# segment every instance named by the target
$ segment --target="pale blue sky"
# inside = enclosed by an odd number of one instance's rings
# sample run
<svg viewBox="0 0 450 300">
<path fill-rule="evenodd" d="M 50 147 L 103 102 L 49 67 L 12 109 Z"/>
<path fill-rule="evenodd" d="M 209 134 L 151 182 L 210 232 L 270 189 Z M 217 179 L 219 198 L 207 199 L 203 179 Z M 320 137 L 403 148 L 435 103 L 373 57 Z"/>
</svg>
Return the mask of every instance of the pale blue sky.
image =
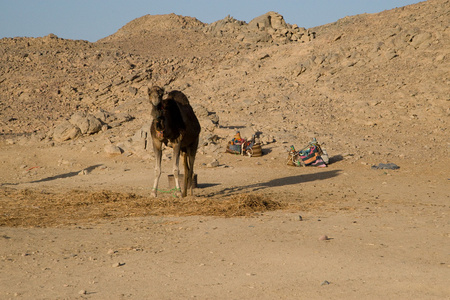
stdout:
<svg viewBox="0 0 450 300">
<path fill-rule="evenodd" d="M 203 0 L 129 0 L 125 1 L 115 0 L 0 0 L 0 38 L 21 36 L 32 37 L 39 37 L 53 33 L 62 38 L 71 39 L 81 39 L 93 42 L 112 34 L 127 23 L 132 20 L 148 14 L 154 15 L 174 13 L 180 15 L 194 17 L 205 23 L 212 23 L 222 19 L 229 15 L 239 20 L 249 22 L 254 18 L 270 11 L 281 13 L 287 23 L 308 28 L 334 22 L 342 17 L 365 13 L 374 13 L 419 2 L 412 0 L 288 0 L 229 0 L 225 1 Z"/>
</svg>

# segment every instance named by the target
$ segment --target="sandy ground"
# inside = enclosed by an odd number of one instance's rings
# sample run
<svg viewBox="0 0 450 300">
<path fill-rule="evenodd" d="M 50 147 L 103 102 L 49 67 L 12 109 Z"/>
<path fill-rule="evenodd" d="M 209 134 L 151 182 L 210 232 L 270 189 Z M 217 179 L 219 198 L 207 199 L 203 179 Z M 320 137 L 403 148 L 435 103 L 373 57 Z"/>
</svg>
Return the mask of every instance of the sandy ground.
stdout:
<svg viewBox="0 0 450 300">
<path fill-rule="evenodd" d="M 210 158 L 199 155 L 197 161 L 198 187 L 188 201 L 205 198 L 219 201 L 238 195 L 257 195 L 290 205 L 280 210 L 253 213 L 243 217 L 229 217 L 205 215 L 144 214 L 133 217 L 81 219 L 67 217 L 64 210 L 51 222 L 34 225 L 31 214 L 21 215 L 19 225 L 0 227 L 1 299 L 255 299 L 316 299 L 320 298 L 347 299 L 444 299 L 449 297 L 449 186 L 444 169 L 433 170 L 405 164 L 398 170 L 374 170 L 367 165 L 336 155 L 333 163 L 326 168 L 297 168 L 284 165 L 285 155 L 267 149 L 264 157 L 252 158 L 222 154 L 218 168 L 205 167 Z M 1 152 L 2 212 L 2 222 L 7 221 L 8 201 L 32 201 L 35 194 L 74 195 L 74 191 L 94 192 L 99 190 L 138 194 L 144 197 L 132 201 L 148 201 L 153 177 L 153 161 L 145 161 L 134 156 L 110 158 L 103 154 L 93 155 L 77 146 L 65 144 L 53 148 L 11 145 L 3 147 Z M 165 160 L 161 190 L 169 189 L 166 176 L 172 164 Z M 31 204 L 37 213 L 51 213 L 39 211 L 40 199 Z M 162 192 L 161 199 L 168 202 L 174 196 Z M 99 209 L 94 204 L 86 209 Z M 319 240 L 325 234 L 328 240 Z"/>
</svg>

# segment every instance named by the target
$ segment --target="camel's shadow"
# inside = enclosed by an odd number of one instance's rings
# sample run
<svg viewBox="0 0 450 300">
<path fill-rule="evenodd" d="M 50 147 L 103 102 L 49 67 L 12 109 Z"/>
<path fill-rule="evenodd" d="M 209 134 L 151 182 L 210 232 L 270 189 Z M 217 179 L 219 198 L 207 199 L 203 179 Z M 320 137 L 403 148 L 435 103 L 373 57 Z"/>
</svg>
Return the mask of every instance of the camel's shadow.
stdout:
<svg viewBox="0 0 450 300">
<path fill-rule="evenodd" d="M 201 188 L 200 189 L 216 186 L 220 184 L 210 183 L 199 183 L 201 184 L 197 184 L 197 188 Z"/>
<path fill-rule="evenodd" d="M 38 183 L 52 181 L 58 179 L 67 178 L 77 176 L 79 175 L 81 171 L 85 170 L 89 173 L 95 169 L 103 165 L 101 164 L 97 164 L 99 165 L 94 165 L 87 168 L 85 168 L 79 171 L 71 172 L 57 175 L 29 182 L 32 183 Z"/>
<path fill-rule="evenodd" d="M 236 193 L 240 193 L 248 191 L 256 191 L 265 189 L 273 187 L 279 187 L 291 185 L 295 185 L 303 183 L 315 181 L 329 179 L 338 176 L 341 170 L 332 170 L 328 171 L 309 174 L 304 174 L 274 179 L 266 182 L 252 184 L 227 188 L 220 191 L 214 193 L 214 195 L 231 195 Z"/>
</svg>

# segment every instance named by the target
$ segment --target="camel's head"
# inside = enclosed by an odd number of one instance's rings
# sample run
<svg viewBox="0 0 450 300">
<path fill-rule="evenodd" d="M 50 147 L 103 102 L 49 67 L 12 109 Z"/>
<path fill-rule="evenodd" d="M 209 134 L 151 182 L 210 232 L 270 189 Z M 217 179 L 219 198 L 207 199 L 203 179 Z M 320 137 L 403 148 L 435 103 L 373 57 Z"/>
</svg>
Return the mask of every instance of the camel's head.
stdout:
<svg viewBox="0 0 450 300">
<path fill-rule="evenodd" d="M 148 89 L 148 94 L 150 103 L 154 106 L 157 106 L 161 101 L 164 94 L 164 89 L 158 86 L 154 86 Z"/>
<path fill-rule="evenodd" d="M 152 106 L 152 110 L 151 114 L 153 117 L 155 121 L 155 126 L 157 131 L 163 131 L 165 128 L 165 110 L 164 105 L 165 101 L 163 101 L 164 89 L 158 86 L 154 86 L 150 88 L 149 87 L 148 92 L 149 100 Z"/>
</svg>

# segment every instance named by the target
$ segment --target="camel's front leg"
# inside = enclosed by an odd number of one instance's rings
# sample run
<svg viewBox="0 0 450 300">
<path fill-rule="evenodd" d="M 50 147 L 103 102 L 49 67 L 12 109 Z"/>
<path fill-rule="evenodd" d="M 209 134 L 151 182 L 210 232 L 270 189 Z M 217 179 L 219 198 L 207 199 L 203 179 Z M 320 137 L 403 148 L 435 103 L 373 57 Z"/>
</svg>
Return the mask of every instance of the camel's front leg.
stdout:
<svg viewBox="0 0 450 300">
<path fill-rule="evenodd" d="M 173 145 L 173 173 L 175 181 L 176 189 L 176 195 L 179 197 L 183 196 L 182 195 L 179 180 L 179 163 L 180 157 L 181 143 L 178 143 Z"/>
<path fill-rule="evenodd" d="M 154 197 L 157 197 L 157 190 L 159 181 L 161 174 L 161 169 L 162 149 L 162 144 L 160 143 L 155 145 L 154 146 L 154 151 L 156 159 L 154 173 L 155 177 L 151 195 Z"/>
</svg>

